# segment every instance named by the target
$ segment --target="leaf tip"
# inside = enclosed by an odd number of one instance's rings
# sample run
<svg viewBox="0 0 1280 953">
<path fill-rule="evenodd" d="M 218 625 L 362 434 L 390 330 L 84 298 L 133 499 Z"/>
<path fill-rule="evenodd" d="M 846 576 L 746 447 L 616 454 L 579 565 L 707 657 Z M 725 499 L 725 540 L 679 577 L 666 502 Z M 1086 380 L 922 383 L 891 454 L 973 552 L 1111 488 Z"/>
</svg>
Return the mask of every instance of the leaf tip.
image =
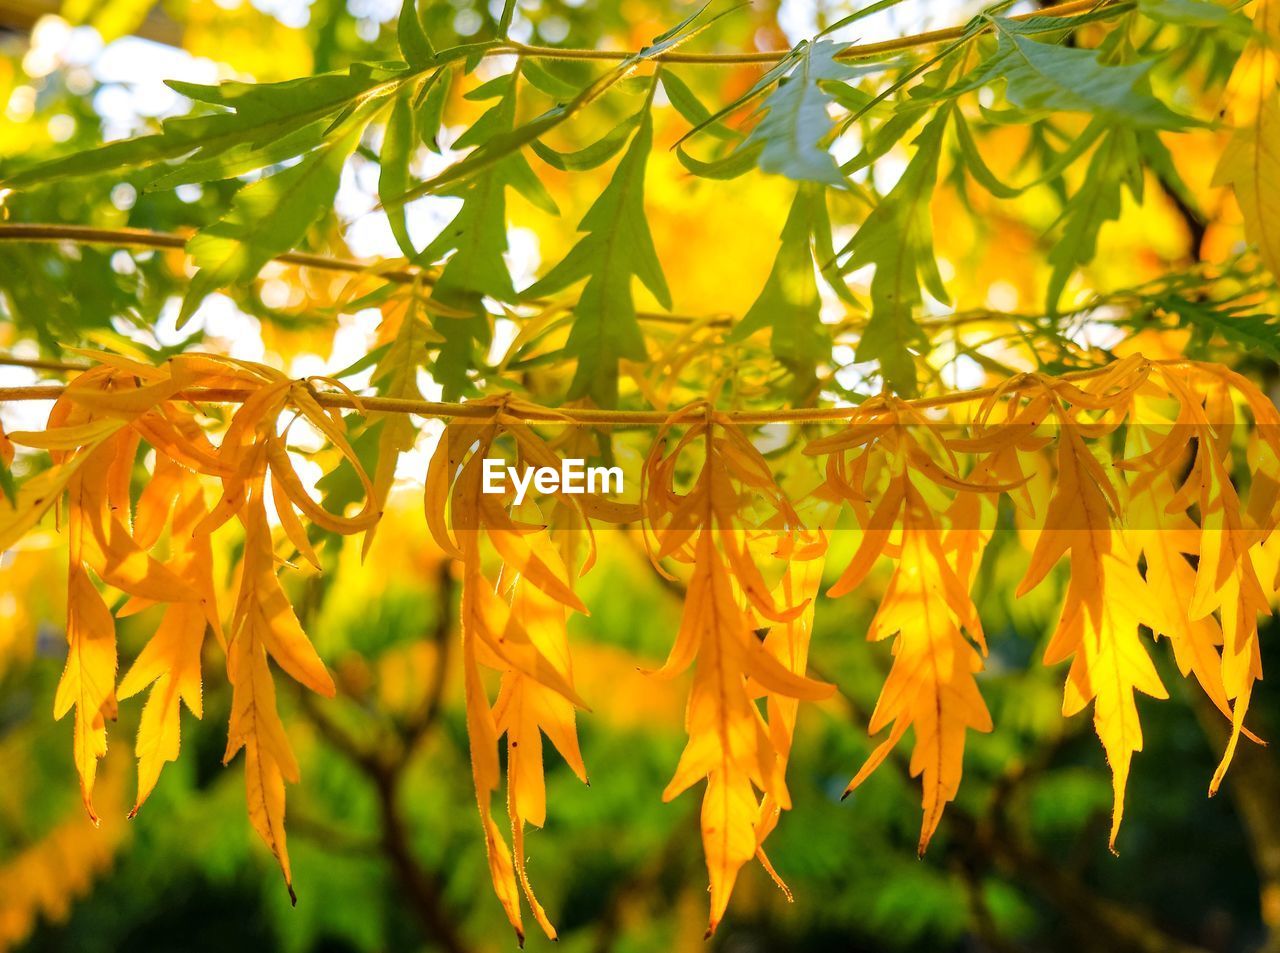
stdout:
<svg viewBox="0 0 1280 953">
<path fill-rule="evenodd" d="M 82 790 L 82 798 L 88 819 L 94 828 L 99 828 L 101 825 L 101 820 L 94 808 L 91 795 L 88 790 Z"/>
</svg>

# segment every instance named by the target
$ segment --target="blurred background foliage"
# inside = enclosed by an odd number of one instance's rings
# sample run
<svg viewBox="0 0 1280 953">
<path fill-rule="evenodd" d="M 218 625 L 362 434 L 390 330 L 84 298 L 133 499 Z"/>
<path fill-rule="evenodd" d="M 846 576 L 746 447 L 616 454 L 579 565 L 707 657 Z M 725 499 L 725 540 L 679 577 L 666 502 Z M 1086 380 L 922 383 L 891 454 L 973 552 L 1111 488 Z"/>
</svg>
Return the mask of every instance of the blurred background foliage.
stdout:
<svg viewBox="0 0 1280 953">
<path fill-rule="evenodd" d="M 70 728 L 48 717 L 64 653 L 63 548 L 53 533 L 35 536 L 0 564 L 0 947 L 28 951 L 486 951 L 514 944 L 488 883 L 468 769 L 460 684 L 450 638 L 456 583 L 428 542 L 415 487 L 401 490 L 364 564 L 354 543 L 329 542 L 324 576 L 296 574 L 291 594 L 341 690 L 331 702 L 282 691 L 281 704 L 304 773 L 288 807 L 299 905 L 292 909 L 274 866 L 245 821 L 240 773 L 221 769 L 229 692 L 215 682 L 201 723 L 184 716 L 185 750 L 138 817 L 129 822 L 137 706 L 124 706 L 100 783 L 102 829 L 88 827 L 66 749 Z M 980 680 L 1000 731 L 970 739 L 965 782 L 926 858 L 915 856 L 919 800 L 900 763 L 841 803 L 839 793 L 870 748 L 864 727 L 888 666 L 887 647 L 862 640 L 884 578 L 818 610 L 813 669 L 843 687 L 839 698 L 803 710 L 789 772 L 796 803 L 771 841 L 771 860 L 796 894 L 789 904 L 759 868 L 745 869 L 715 951 L 1280 951 L 1280 765 L 1266 749 L 1243 747 L 1219 798 L 1203 797 L 1226 728 L 1157 652 L 1176 702 L 1139 701 L 1147 747 L 1135 764 L 1119 857 L 1106 851 L 1111 787 L 1086 716 L 1060 719 L 1060 674 L 1036 665 L 1062 594 L 1047 586 L 1016 602 L 1011 594 L 1027 558 L 1007 532 L 989 547 L 976 592 L 994 654 Z M 636 540 L 619 531 L 581 587 L 593 617 L 574 620 L 575 668 L 593 712 L 579 722 L 592 788 L 549 757 L 551 823 L 529 837 L 530 873 L 560 928 L 565 953 L 702 950 L 706 903 L 695 797 L 664 805 L 659 796 L 681 748 L 684 683 L 656 683 L 639 671 L 661 661 L 678 619 L 680 599 L 652 573 Z M 148 129 L 188 105 L 159 80 L 282 79 L 395 56 L 396 5 L 388 0 L 71 0 L 57 12 L 20 0 L 0 0 L 0 162 L 67 152 Z M 0 346 L 31 357 L 144 334 L 159 352 L 198 343 L 307 374 L 341 366 L 373 339 L 368 315 L 334 315 L 342 280 L 273 264 L 256 285 L 213 298 L 184 332 L 172 328 L 186 268 L 180 253 L 6 243 L 0 247 Z M 725 272 L 763 277 L 772 261 L 791 189 L 757 173 L 734 191 L 683 175 L 664 147 L 651 160 L 648 198 L 655 237 L 678 307 L 693 313 L 743 313 L 760 282 L 724 280 Z M 1223 133 L 1201 128 L 1177 136 L 1178 187 L 1156 188 L 1104 232 L 1085 290 L 1133 286 L 1186 262 L 1225 259 L 1241 241 L 1238 211 L 1208 183 Z M 937 246 L 957 308 L 1035 308 L 1045 274 L 1029 264 L 1058 210 L 1036 193 L 999 210 L 959 186 L 939 189 Z M 225 208 L 234 181 L 145 192 L 126 181 L 88 181 L 82 189 L 14 195 L 4 207 L 6 219 L 179 230 L 209 223 Z M 526 42 L 637 48 L 686 12 L 660 0 L 522 0 L 512 35 Z M 310 233 L 311 250 L 362 257 L 398 254 L 375 204 L 377 163 L 357 155 L 347 168 L 334 213 Z M 716 28 L 721 49 L 781 49 L 851 9 L 843 3 L 764 0 Z M 500 5 L 452 0 L 429 8 L 426 24 L 440 47 L 491 33 Z M 1220 89 L 1241 41 L 1229 31 L 1189 30 L 1185 54 L 1199 88 Z M 569 228 L 548 229 L 514 202 L 513 270 L 562 257 L 573 238 Z M 889 35 L 962 22 L 973 4 L 906 2 L 875 29 Z M 568 222 L 576 221 L 609 173 L 547 177 Z M 1221 340 L 1179 329 L 1139 338 L 1153 354 L 1221 347 Z M 752 83 L 756 68 L 698 73 L 711 101 L 726 101 Z M 1264 681 L 1251 708 L 1259 735 L 1280 738 L 1280 690 Z M 990 129 L 993 161 L 1016 169 L 1023 130 Z M 150 615 L 122 623 L 122 655 L 136 654 Z M 1235 360 L 1274 380 L 1274 365 L 1256 349 Z M 6 385 L 42 380 L 37 368 L 3 368 Z M 658 138 L 669 145 L 683 128 L 666 109 Z M 847 562 L 848 543 L 837 538 L 831 566 Z M 20 425 L 40 408 L 24 405 L 6 425 Z"/>
</svg>

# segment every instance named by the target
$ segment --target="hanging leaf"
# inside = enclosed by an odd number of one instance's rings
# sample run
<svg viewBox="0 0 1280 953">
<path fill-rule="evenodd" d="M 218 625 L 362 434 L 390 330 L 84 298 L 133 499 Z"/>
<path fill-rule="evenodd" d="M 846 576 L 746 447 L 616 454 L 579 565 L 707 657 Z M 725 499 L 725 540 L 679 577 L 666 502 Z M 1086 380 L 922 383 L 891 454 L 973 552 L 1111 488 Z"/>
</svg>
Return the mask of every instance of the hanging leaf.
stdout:
<svg viewBox="0 0 1280 953">
<path fill-rule="evenodd" d="M 800 44 L 792 69 L 761 104 L 762 118 L 743 144 L 743 148 L 762 145 L 757 161 L 762 171 L 783 175 L 801 182 L 807 181 L 840 187 L 844 185 L 844 179 L 824 144 L 834 125 L 829 113 L 834 97 L 824 89 L 824 84 L 842 81 L 854 75 L 852 69 L 834 59 L 842 45 L 829 41 Z"/>
<path fill-rule="evenodd" d="M 493 135 L 462 159 L 434 178 L 415 187 L 394 201 L 402 203 L 430 194 L 448 194 L 457 182 L 462 182 L 545 135 L 592 103 L 614 86 L 626 79 L 640 64 L 687 41 L 710 26 L 729 11 L 725 11 L 699 22 L 708 5 L 704 5 L 675 26 L 661 35 L 640 51 L 626 57 L 615 67 L 585 87 L 569 102 L 557 105 L 528 123 Z"/>
<path fill-rule="evenodd" d="M 969 91 L 1002 78 L 1006 82 L 1005 97 L 1012 105 L 1030 112 L 1043 110 L 1086 113 L 1119 124 L 1145 128 L 1182 129 L 1193 123 L 1189 118 L 1174 112 L 1151 94 L 1148 76 L 1152 61 L 1122 65 L 1105 65 L 1102 51 L 1040 42 L 1028 36 L 1045 29 L 1032 20 L 1022 22 L 1000 17 L 991 17 L 998 39 L 997 50 L 952 93 Z M 1061 29 L 1064 25 L 1055 18 L 1046 18 L 1049 30 Z"/>
<path fill-rule="evenodd" d="M 914 142 L 916 151 L 895 187 L 875 207 L 840 254 L 842 275 L 865 265 L 876 266 L 871 283 L 871 319 L 864 330 L 856 352 L 857 361 L 878 361 L 885 380 L 902 393 L 915 394 L 917 385 L 914 354 L 923 352 L 929 344 L 913 313 L 923 304 L 920 279 L 938 301 L 949 301 L 934 260 L 931 215 L 931 200 L 936 182 L 943 135 L 952 110 L 945 106 L 926 125 Z"/>
<path fill-rule="evenodd" d="M 1280 50 L 1280 4 L 1273 0 L 1258 0 L 1254 8 L 1253 21 L 1256 38 L 1245 51 L 1232 74 L 1229 89 L 1230 116 L 1235 128 L 1219 161 L 1213 180 L 1215 185 L 1232 187 L 1243 215 L 1246 235 L 1257 247 L 1260 257 L 1273 276 L 1280 275 L 1280 197 L 1267 183 L 1274 182 L 1280 174 Z"/>
<path fill-rule="evenodd" d="M 820 320 L 820 300 L 811 241 L 821 248 L 820 242 L 830 234 L 824 196 L 819 188 L 803 184 L 798 190 L 781 235 L 781 246 L 761 294 L 729 336 L 730 341 L 742 341 L 760 329 L 769 328 L 772 353 L 795 375 L 798 392 L 804 393 L 814 381 L 816 365 L 830 353 L 830 337 Z M 840 288 L 845 287 L 836 277 Z"/>
<path fill-rule="evenodd" d="M 757 639 L 748 610 L 761 619 L 787 624 L 801 615 L 806 605 L 777 606 L 762 581 L 748 537 L 738 526 L 736 484 L 748 485 L 783 518 L 794 514 L 769 473 L 767 462 L 739 432 L 711 413 L 698 414 L 696 406 L 670 416 L 645 464 L 647 511 L 657 542 L 652 558 L 672 557 L 693 566 L 678 634 L 659 676 L 670 677 L 696 665 L 685 721 L 689 739 L 663 797 L 669 801 L 702 780 L 706 781 L 701 817 L 702 840 L 710 879 L 709 937 L 722 918 L 739 871 L 759 850 L 763 833 L 755 829 L 762 809 L 756 790 L 777 810 L 789 809 L 791 802 L 783 774 L 786 755 L 753 700 L 756 692 L 792 700 L 818 700 L 830 694 L 833 686 L 807 678 L 799 668 L 788 668 Z M 682 495 L 672 482 L 683 449 L 696 440 L 704 443 L 707 452 L 692 488 Z M 674 426 L 691 424 L 670 455 L 664 439 Z M 775 545 L 788 546 L 789 529 L 772 537 Z"/>
<path fill-rule="evenodd" d="M 432 324 L 443 340 L 432 372 L 448 400 L 470 391 L 469 372 L 479 365 L 478 349 L 487 346 L 490 337 L 489 318 L 482 300 L 485 296 L 508 302 L 516 298 L 504 256 L 507 250 L 506 189 L 512 187 L 544 211 L 555 215 L 558 210 L 522 155 L 513 152 L 451 191 L 464 201 L 459 212 L 418 257 L 423 261 L 436 261 L 449 256 L 432 290 L 432 298 L 445 307 L 470 317 L 451 316 L 438 318 Z M 491 81 L 484 95 L 497 100 L 456 143 L 455 147 L 479 146 L 511 131 L 516 112 L 516 74 L 508 74 Z"/>
<path fill-rule="evenodd" d="M 1102 138 L 1091 159 L 1083 182 L 1067 203 L 1060 218 L 1062 229 L 1048 256 L 1052 269 L 1047 289 L 1046 306 L 1051 313 L 1056 312 L 1067 282 L 1078 266 L 1094 259 L 1099 232 L 1104 223 L 1118 218 L 1121 212 L 1122 190 L 1127 188 L 1136 201 L 1142 201 L 1143 177 L 1136 138 L 1131 130 L 1114 128 Z"/>
<path fill-rule="evenodd" d="M 638 277 L 664 307 L 671 307 L 670 295 L 652 242 L 644 207 L 644 175 L 653 135 L 652 119 L 647 108 L 635 134 L 607 186 L 579 224 L 579 230 L 587 233 L 561 262 L 522 294 L 529 299 L 553 293 L 587 278 L 573 311 L 573 322 L 566 349 L 577 361 L 569 397 L 590 396 L 600 407 L 616 405 L 620 360 L 645 361 L 647 352 L 636 316 L 631 280 Z"/>
<path fill-rule="evenodd" d="M 424 29 L 417 7 L 416 0 L 403 0 L 399 17 L 397 21 L 397 36 L 401 52 L 406 62 L 414 69 L 423 69 L 435 63 L 435 51 Z"/>
<path fill-rule="evenodd" d="M 359 129 L 342 139 L 317 150 L 289 168 L 248 185 L 237 194 L 230 211 L 221 220 L 197 232 L 187 243 L 187 249 L 198 268 L 184 299 L 178 319 L 179 328 L 187 322 L 206 295 L 234 283 L 252 280 L 271 258 L 298 245 L 308 229 L 333 200 L 343 164 L 358 143 Z"/>
<path fill-rule="evenodd" d="M 380 156 L 379 195 L 385 204 L 387 198 L 404 193 L 410 178 L 410 165 L 418 138 L 415 126 L 415 113 L 409 101 L 409 92 L 406 88 L 395 98 L 386 126 Z M 396 205 L 387 207 L 388 222 L 398 245 L 406 258 L 415 259 L 417 252 L 409 236 L 405 205 Z"/>
</svg>

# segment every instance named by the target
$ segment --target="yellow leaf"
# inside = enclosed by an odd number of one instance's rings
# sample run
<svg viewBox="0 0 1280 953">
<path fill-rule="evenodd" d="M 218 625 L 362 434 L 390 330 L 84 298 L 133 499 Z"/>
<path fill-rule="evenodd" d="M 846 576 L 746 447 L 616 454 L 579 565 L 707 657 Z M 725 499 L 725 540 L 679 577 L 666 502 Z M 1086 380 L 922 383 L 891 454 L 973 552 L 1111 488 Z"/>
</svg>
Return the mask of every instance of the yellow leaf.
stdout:
<svg viewBox="0 0 1280 953">
<path fill-rule="evenodd" d="M 896 634 L 893 665 L 871 718 L 868 731 L 873 735 L 892 725 L 888 738 L 878 746 L 845 790 L 848 795 L 877 768 L 911 727 L 916 735 L 909 771 L 922 779 L 924 816 L 918 847 L 922 854 L 936 829 L 946 804 L 955 798 L 961 778 L 967 728 L 988 733 L 993 725 L 973 674 L 982 668 L 980 655 L 960 632 L 962 623 L 985 652 L 982 631 L 966 589 L 943 552 L 941 534 L 915 490 L 907 490 L 901 551 L 893 576 L 867 635 L 872 642 Z"/>
<path fill-rule="evenodd" d="M 1114 807 L 1109 843 L 1113 850 L 1123 814 L 1126 784 L 1133 753 L 1142 750 L 1143 740 L 1134 693 L 1138 691 L 1160 699 L 1169 697 L 1141 641 L 1139 626 L 1158 627 L 1160 615 L 1146 584 L 1133 565 L 1120 556 L 1109 553 L 1100 558 L 1100 569 L 1103 592 L 1098 613 L 1088 610 L 1089 596 L 1079 590 L 1089 582 L 1079 582 L 1073 577 L 1059 624 L 1045 653 L 1045 665 L 1072 659 L 1064 694 L 1063 715 L 1074 715 L 1093 701 L 1095 727 L 1105 749 L 1113 777 Z"/>
<path fill-rule="evenodd" d="M 1231 185 L 1243 215 L 1246 237 L 1257 246 L 1262 260 L 1273 275 L 1280 275 L 1280 197 L 1273 185 L 1280 177 L 1280 52 L 1280 3 L 1275 0 L 1257 0 L 1253 18 L 1257 37 L 1240 58 L 1228 84 L 1229 110 L 1235 127 L 1214 174 L 1213 185 Z"/>
</svg>

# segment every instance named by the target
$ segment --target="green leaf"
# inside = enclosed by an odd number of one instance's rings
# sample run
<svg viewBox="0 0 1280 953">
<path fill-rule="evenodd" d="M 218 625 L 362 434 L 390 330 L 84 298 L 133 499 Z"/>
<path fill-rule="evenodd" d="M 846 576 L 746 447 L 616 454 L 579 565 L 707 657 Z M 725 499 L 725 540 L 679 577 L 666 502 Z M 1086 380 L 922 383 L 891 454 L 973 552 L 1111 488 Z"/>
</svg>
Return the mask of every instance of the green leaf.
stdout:
<svg viewBox="0 0 1280 953">
<path fill-rule="evenodd" d="M 677 140 L 674 146 L 679 160 L 688 171 L 701 177 L 722 180 L 733 179 L 756 167 L 765 146 L 764 140 L 758 138 L 755 142 L 740 141 L 730 152 L 714 159 L 704 161 L 693 156 L 686 150 L 685 143 L 691 138 L 705 131 L 721 139 L 736 139 L 739 135 L 721 125 L 720 120 L 765 94 L 791 70 L 804 49 L 803 43 L 760 77 L 748 90 L 714 113 L 709 113 L 698 103 L 695 107 L 686 102 L 682 108 L 691 110 L 686 117 L 693 123 L 692 127 Z M 664 88 L 669 92 L 677 85 L 665 86 L 665 79 L 670 70 L 663 72 Z M 676 93 L 672 104 L 685 101 L 680 93 Z"/>
<path fill-rule="evenodd" d="M 341 513 L 364 498 L 364 485 L 351 461 L 344 457 L 337 465 L 317 480 L 316 487 L 320 494 L 322 505 L 332 512 Z M 354 435 L 349 442 L 362 468 L 367 472 L 372 471 L 375 465 L 377 427 L 358 428 L 365 422 L 362 414 L 354 413 L 344 416 L 343 430 Z M 312 525 L 311 530 L 312 539 L 318 538 L 325 532 Z M 338 538 L 335 533 L 331 538 Z"/>
<path fill-rule="evenodd" d="M 834 42 L 825 41 L 800 46 L 793 67 L 761 105 L 764 116 L 748 137 L 745 145 L 764 144 L 757 161 L 759 166 L 766 173 L 780 174 L 797 181 L 842 186 L 845 182 L 834 160 L 822 143 L 834 126 L 827 109 L 833 103 L 833 96 L 820 85 L 825 81 L 843 80 L 853 75 L 853 70 L 833 59 L 842 47 Z"/>
<path fill-rule="evenodd" d="M 326 118 L 297 129 L 262 147 L 253 142 L 244 142 L 224 150 L 215 150 L 206 158 L 192 157 L 176 164 L 153 168 L 145 181 L 144 190 L 150 192 L 171 188 L 188 183 L 205 183 L 223 180 L 249 174 L 257 170 L 279 164 L 306 153 L 333 138 L 334 132 L 325 133 L 331 123 Z"/>
<path fill-rule="evenodd" d="M 677 148 L 689 139 L 763 95 L 791 69 L 798 54 L 794 49 L 767 71 L 745 92 L 720 109 L 700 121 L 678 139 L 676 143 Z"/>
<path fill-rule="evenodd" d="M 769 329 L 772 353 L 793 372 L 802 391 L 814 382 L 816 364 L 830 354 L 830 337 L 820 319 L 820 300 L 811 241 L 818 230 L 828 229 L 823 191 L 813 184 L 802 184 L 799 188 L 781 234 L 781 245 L 762 292 L 729 336 L 729 341 L 740 341 L 760 330 Z"/>
<path fill-rule="evenodd" d="M 498 37 L 505 39 L 508 37 L 510 28 L 514 15 L 516 7 L 516 0 L 504 0 L 503 6 L 498 25 Z"/>
<path fill-rule="evenodd" d="M 906 101 L 898 106 L 894 113 L 876 129 L 873 134 L 866 138 L 860 151 L 841 166 L 841 172 L 847 176 L 867 167 L 898 145 L 928 111 L 929 107 L 921 102 Z"/>
<path fill-rule="evenodd" d="M 394 90 L 401 80 L 400 74 L 358 64 L 346 72 L 334 72 L 280 83 L 256 84 L 229 81 L 213 87 L 172 81 L 166 85 L 194 100 L 228 110 L 209 115 L 178 117 L 164 121 L 162 133 L 107 144 L 92 150 L 37 165 L 5 180 L 4 187 L 19 189 L 87 176 L 150 168 L 185 157 L 188 163 L 204 163 L 201 169 L 218 175 L 222 170 L 208 162 L 233 150 L 226 162 L 236 176 L 301 155 L 320 144 L 328 127 L 320 121 Z M 190 180 L 179 170 L 170 183 Z M 289 154 L 283 154 L 282 143 L 287 141 Z M 165 176 L 166 169 L 156 173 L 157 180 Z"/>
<path fill-rule="evenodd" d="M 632 133 L 641 121 L 643 113 L 636 113 L 613 127 L 595 143 L 574 152 L 566 153 L 555 150 L 536 140 L 531 143 L 531 148 L 541 159 L 560 171 L 586 171 L 597 167 L 613 158 L 627 143 Z"/>
<path fill-rule="evenodd" d="M 375 347 L 344 368 L 325 375 L 339 380 L 356 375 L 371 367 L 377 367 L 392 346 L 391 342 Z"/>
<path fill-rule="evenodd" d="M 513 155 L 530 142 L 554 128 L 566 119 L 572 110 L 570 105 L 556 107 L 517 129 L 513 129 L 489 139 L 466 156 L 433 178 L 416 186 L 400 196 L 386 201 L 403 204 L 426 195 L 450 194 L 450 190 L 507 157 Z"/>
<path fill-rule="evenodd" d="M 637 318 L 632 292 L 632 279 L 637 276 L 665 308 L 671 306 L 670 295 L 654 248 L 645 213 L 643 193 L 646 161 L 652 144 L 652 117 L 647 108 L 637 131 L 607 186 L 579 224 L 579 230 L 587 233 L 561 262 L 523 294 L 530 299 L 556 292 L 587 278 L 586 284 L 575 307 L 572 326 L 566 346 L 567 353 L 578 360 L 569 394 L 570 398 L 589 396 L 600 406 L 615 406 L 618 398 L 619 360 L 644 361 L 648 354 Z"/>
<path fill-rule="evenodd" d="M 397 83 L 409 76 L 401 67 L 391 68 L 365 63 L 356 63 L 344 71 L 337 71 L 272 83 L 251 83 L 239 81 L 226 81 L 211 85 L 168 80 L 165 84 L 187 98 L 210 105 L 232 109 L 243 118 L 283 120 L 318 107 L 332 111 L 379 84 L 388 82 Z"/>
<path fill-rule="evenodd" d="M 401 52 L 405 61 L 414 69 L 423 69 L 435 63 L 435 51 L 425 31 L 416 6 L 416 0 L 403 0 L 397 26 L 397 36 Z"/>
<path fill-rule="evenodd" d="M 700 177 L 718 180 L 729 180 L 742 175 L 756 167 L 759 154 L 763 147 L 760 143 L 749 148 L 739 147 L 720 158 L 708 161 L 700 160 L 688 153 L 682 144 L 675 147 L 678 160 L 689 172 Z"/>
<path fill-rule="evenodd" d="M 501 98 L 508 90 L 514 73 L 507 73 L 498 75 L 482 83 L 464 94 L 463 98 L 471 101 L 482 102 Z"/>
<path fill-rule="evenodd" d="M 1019 196 L 1025 189 L 1009 186 L 999 179 L 983 159 L 962 112 L 957 111 L 955 117 L 956 138 L 965 167 L 972 177 L 993 195 L 999 198 L 1010 199 Z"/>
<path fill-rule="evenodd" d="M 1035 21 L 1016 21 L 993 16 L 998 35 L 997 50 L 964 82 L 949 92 L 956 94 L 999 80 L 1005 80 L 1007 101 L 1022 110 L 1080 112 L 1107 119 L 1114 123 L 1148 128 L 1181 129 L 1196 123 L 1191 118 L 1174 112 L 1151 94 L 1148 76 L 1153 61 L 1121 65 L 1104 65 L 1101 51 L 1039 42 L 1028 38 L 1028 34 L 1038 32 Z"/>
<path fill-rule="evenodd" d="M 859 152 L 840 167 L 845 177 L 867 167 L 896 147 L 921 120 L 953 97 L 945 91 L 951 76 L 962 59 L 962 40 L 957 40 L 951 52 L 933 56 L 928 62 L 909 69 L 903 64 L 903 74 L 890 87 L 906 85 L 908 76 L 924 74 L 920 83 L 908 89 L 906 97 L 894 106 L 890 115 L 872 132 L 863 132 L 863 144 Z M 841 132 L 846 131 L 859 118 L 873 113 L 888 96 L 887 90 L 869 98 L 859 97 L 863 101 L 842 125 Z M 967 29 L 972 34 L 973 28 L 971 24 Z"/>
<path fill-rule="evenodd" d="M 1011 186 L 1000 180 L 986 163 L 980 152 L 962 111 L 956 110 L 954 114 L 957 140 L 964 167 L 977 182 L 998 198 L 1010 199 L 1018 197 L 1030 189 L 1058 177 L 1096 142 L 1106 132 L 1106 124 L 1101 120 L 1095 119 L 1071 141 L 1070 145 L 1055 157 L 1034 179 L 1020 186 Z M 1150 136 L 1154 139 L 1154 134 L 1143 133 Z"/>
<path fill-rule="evenodd" d="M 220 220 L 198 231 L 185 246 L 199 270 L 190 283 L 177 323 L 183 326 L 206 295 L 234 283 L 251 280 L 272 257 L 298 246 L 311 224 L 330 206 L 337 189 L 342 166 L 359 141 L 359 127 L 345 137 L 308 154 L 301 161 L 279 173 L 255 181 L 238 192 L 228 213 Z"/>
<path fill-rule="evenodd" d="M 896 6 L 904 0 L 876 0 L 876 1 L 837 20 L 827 26 L 819 32 L 818 38 L 829 35 L 866 17 Z"/>
<path fill-rule="evenodd" d="M 1044 34 L 1054 34 L 1063 37 L 1088 24 L 1117 18 L 1132 11 L 1136 4 L 1130 0 L 1114 1 L 1096 6 L 1084 12 L 1067 15 L 1040 14 L 1022 19 L 1005 21 L 1016 24 L 1017 32 L 1025 36 L 1032 36 Z M 972 23 L 986 27 L 995 26 L 996 17 L 979 16 Z"/>
<path fill-rule="evenodd" d="M 455 184 L 449 193 L 464 199 L 460 211 L 418 257 L 421 262 L 433 262 L 449 256 L 431 294 L 433 299 L 453 310 L 469 313 L 471 317 L 441 316 L 433 319 L 433 327 L 443 339 L 432 373 L 448 401 L 464 395 L 470 387 L 469 373 L 477 364 L 476 350 L 486 348 L 490 340 L 490 319 L 482 301 L 486 297 L 508 302 L 517 299 L 504 256 L 507 250 L 506 188 L 513 187 L 545 209 L 550 201 L 523 156 L 515 152 L 500 159 L 480 174 Z M 512 73 L 501 77 L 500 99 L 459 138 L 457 147 L 477 146 L 508 133 L 516 117 L 516 82 Z"/>
<path fill-rule="evenodd" d="M 415 125 L 424 144 L 436 154 L 441 151 L 438 139 L 439 132 L 443 125 L 444 112 L 452 82 L 452 68 L 444 67 L 432 73 L 425 82 L 414 105 L 417 112 Z"/>
<path fill-rule="evenodd" d="M 871 318 L 862 335 L 855 356 L 858 361 L 878 361 L 885 380 L 901 393 L 914 395 L 917 385 L 913 352 L 925 352 L 929 341 L 912 313 L 923 304 L 921 281 L 940 302 L 949 300 L 937 270 L 932 241 L 931 202 L 936 182 L 943 135 L 954 106 L 941 107 L 915 140 L 916 151 L 896 185 L 873 210 L 840 254 L 848 256 L 841 266 L 842 275 L 869 264 L 876 266 L 870 287 L 872 303 Z"/>
<path fill-rule="evenodd" d="M 1242 34 L 1247 34 L 1251 28 L 1250 20 L 1238 11 L 1208 0 L 1138 0 L 1138 8 L 1142 15 L 1159 22 L 1183 26 L 1230 30 Z"/>
<path fill-rule="evenodd" d="M 98 148 L 43 162 L 0 180 L 0 186 L 17 190 L 41 186 L 64 180 L 97 175 L 129 168 L 141 167 L 189 153 L 193 147 L 187 143 L 177 143 L 160 133 L 109 143 Z"/>
<path fill-rule="evenodd" d="M 521 64 L 521 72 L 531 85 L 543 93 L 561 102 L 566 102 L 576 96 L 580 92 L 579 88 L 567 80 L 561 78 L 533 59 L 524 59 Z"/>
<path fill-rule="evenodd" d="M 688 86 L 669 67 L 660 73 L 660 82 L 671 104 L 683 118 L 693 126 L 700 127 L 710 134 L 723 139 L 737 139 L 738 135 L 717 122 L 710 122 L 712 115 L 710 110 L 702 103 Z"/>
<path fill-rule="evenodd" d="M 395 100 L 386 126 L 380 154 L 379 197 L 385 202 L 387 197 L 401 194 L 407 189 L 410 177 L 409 167 L 417 139 L 415 127 L 415 114 L 409 102 L 409 90 L 405 88 Z M 402 253 L 412 260 L 417 254 L 408 232 L 405 205 L 400 204 L 386 207 L 390 228 Z"/>
<path fill-rule="evenodd" d="M 1068 280 L 1077 266 L 1090 262 L 1095 257 L 1098 234 L 1104 222 L 1118 218 L 1122 207 L 1122 188 L 1126 186 L 1136 199 L 1141 199 L 1143 175 L 1136 135 L 1132 129 L 1114 128 L 1104 138 L 1092 156 L 1083 182 L 1068 202 L 1059 219 L 1064 228 L 1047 257 L 1052 269 L 1047 291 L 1046 306 L 1050 313 L 1056 313 L 1059 300 Z"/>
<path fill-rule="evenodd" d="M 404 203 L 429 194 L 446 194 L 455 184 L 475 175 L 544 135 L 579 112 L 633 72 L 638 65 L 687 41 L 728 13 L 724 11 L 702 22 L 698 22 L 706 8 L 705 4 L 675 27 L 656 38 L 652 44 L 620 61 L 617 65 L 584 88 L 569 102 L 556 106 L 524 125 L 488 139 L 466 156 L 432 179 L 417 186 L 393 201 Z"/>
<path fill-rule="evenodd" d="M 1177 317 L 1181 326 L 1189 328 L 1206 343 L 1215 336 L 1220 336 L 1230 344 L 1244 351 L 1263 354 L 1275 361 L 1280 361 L 1280 315 L 1264 313 L 1248 313 L 1251 309 L 1241 306 L 1218 306 L 1211 302 L 1192 301 L 1180 295 L 1159 296 L 1153 303 L 1164 311 Z"/>
</svg>

